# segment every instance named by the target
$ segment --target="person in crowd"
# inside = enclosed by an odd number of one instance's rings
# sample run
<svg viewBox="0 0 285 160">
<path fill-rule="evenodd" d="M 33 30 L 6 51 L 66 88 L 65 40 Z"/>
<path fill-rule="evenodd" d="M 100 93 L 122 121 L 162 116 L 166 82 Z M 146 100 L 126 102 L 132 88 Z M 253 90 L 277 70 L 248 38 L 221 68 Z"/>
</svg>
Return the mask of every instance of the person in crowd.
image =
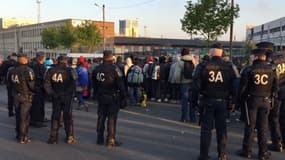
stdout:
<svg viewBox="0 0 285 160">
<path fill-rule="evenodd" d="M 136 105 L 139 106 L 140 104 L 141 99 L 142 95 L 141 91 L 141 87 L 143 83 L 143 79 L 144 77 L 142 69 L 138 65 L 138 58 L 134 58 L 134 63 L 129 69 L 126 76 L 128 88 L 129 98 L 130 105 L 132 106 Z"/>
<path fill-rule="evenodd" d="M 86 109 L 84 110 L 88 111 L 88 107 L 84 100 L 83 95 L 84 91 L 86 91 L 88 86 L 89 78 L 87 69 L 82 65 L 84 65 L 80 60 L 76 69 L 76 70 L 78 77 L 76 87 L 76 95 L 78 99 L 78 105 L 77 109 L 81 110 L 82 109 Z"/>
<path fill-rule="evenodd" d="M 126 98 L 126 91 L 123 77 L 123 73 L 121 71 L 117 66 L 113 64 L 114 59 L 112 51 L 106 49 L 103 53 L 103 64 L 100 64 L 95 70 L 94 75 L 93 79 L 95 80 L 93 83 L 97 97 L 98 101 L 98 106 L 97 137 L 97 145 L 104 145 L 104 140 L 105 120 L 108 119 L 107 126 L 107 133 L 108 131 L 106 142 L 108 147 L 113 147 L 120 146 L 121 142 L 117 141 L 116 136 L 116 130 L 117 120 L 118 114 L 120 107 L 125 107 L 122 102 L 125 102 Z"/>
<path fill-rule="evenodd" d="M 8 83 L 6 83 L 6 77 L 9 69 L 16 67 L 17 63 L 17 55 L 16 53 L 12 53 L 9 57 L 8 55 L 8 59 L 4 61 L 2 65 L 0 67 L 0 75 L 6 84 L 7 94 L 8 104 L 7 109 L 8 107 L 8 115 L 9 117 L 13 117 L 15 114 L 13 105 L 14 103 L 14 97 L 11 92 L 12 90 L 11 86 L 8 85 Z"/>
<path fill-rule="evenodd" d="M 268 115 L 271 107 L 271 97 L 276 94 L 278 87 L 278 81 L 276 73 L 273 69 L 272 65 L 266 62 L 266 49 L 253 49 L 252 54 L 256 56 L 253 64 L 245 69 L 242 74 L 240 84 L 239 98 L 245 100 L 245 112 L 246 116 L 243 142 L 242 149 L 238 151 L 238 155 L 248 158 L 252 158 L 252 150 L 254 134 L 254 129 L 257 128 L 259 151 L 258 158 L 261 160 L 270 160 L 270 155 L 268 151 L 267 144 Z"/>
<path fill-rule="evenodd" d="M 31 142 L 31 140 L 29 136 L 28 137 L 29 119 L 29 114 L 32 103 L 32 99 L 33 93 L 35 89 L 35 76 L 33 70 L 29 67 L 28 66 L 29 61 L 27 55 L 23 54 L 19 54 L 18 57 L 18 62 L 19 64 L 15 67 L 11 69 L 7 75 L 7 80 L 8 86 L 11 86 L 12 91 L 12 95 L 14 98 L 14 103 L 16 114 L 16 138 L 20 144 L 25 144 Z"/>
<path fill-rule="evenodd" d="M 177 82 L 180 86 L 181 102 L 181 116 L 180 121 L 182 122 L 186 122 L 190 121 L 192 122 L 196 122 L 195 111 L 195 110 L 191 104 L 190 100 L 191 98 L 189 94 L 191 90 L 192 77 L 192 73 L 194 69 L 194 65 L 192 61 L 192 54 L 191 54 L 189 49 L 185 48 L 184 47 L 181 51 L 181 60 L 177 62 L 176 66 L 175 64 L 175 69 L 174 73 L 176 84 Z"/>
<path fill-rule="evenodd" d="M 160 88 L 160 92 L 158 93 L 160 93 L 159 98 L 160 99 L 165 102 L 168 102 L 168 78 L 169 74 L 170 66 L 167 62 L 167 60 L 165 56 L 161 56 L 159 59 L 160 72 L 158 73 L 160 73 L 159 77 L 160 77 L 159 81 L 160 85 L 159 84 Z"/>
<path fill-rule="evenodd" d="M 63 56 L 59 56 L 57 60 L 58 64 L 48 70 L 45 76 L 45 81 L 44 86 L 45 90 L 52 98 L 52 108 L 51 125 L 50 136 L 48 140 L 48 144 L 58 144 L 58 129 L 59 131 L 61 113 L 63 112 L 64 127 L 66 136 L 66 142 L 69 144 L 76 143 L 77 139 L 74 136 L 73 121 L 72 108 L 71 104 L 75 89 L 77 77 L 77 73 L 70 67 L 68 65 L 67 61 L 68 61 L 67 57 Z"/>
<path fill-rule="evenodd" d="M 208 157 L 211 141 L 212 130 L 215 125 L 216 130 L 217 140 L 218 160 L 227 160 L 226 143 L 227 145 L 227 124 L 226 126 L 227 108 L 226 101 L 227 97 L 231 96 L 235 98 L 234 91 L 234 85 L 233 81 L 237 78 L 231 65 L 223 60 L 222 59 L 223 50 L 221 44 L 217 43 L 212 45 L 209 54 L 211 57 L 209 61 L 200 65 L 198 65 L 194 73 L 193 84 L 193 90 L 201 95 L 200 103 L 199 106 L 201 127 L 200 146 L 200 153 L 199 160 L 209 160 L 209 155 Z"/>
<path fill-rule="evenodd" d="M 152 89 L 151 80 L 152 82 L 152 69 L 154 65 L 154 60 L 153 56 L 149 56 L 146 61 L 146 63 L 143 68 L 143 70 L 145 77 L 144 87 L 147 94 L 147 98 L 149 99 L 153 96 Z"/>
<path fill-rule="evenodd" d="M 153 101 L 161 102 L 160 95 L 160 67 L 158 58 L 155 57 L 154 60 L 154 62 L 152 66 L 150 66 L 148 70 L 150 70 L 151 74 L 151 84 L 152 92 L 152 96 L 150 100 Z"/>
<path fill-rule="evenodd" d="M 29 66 L 33 69 L 35 76 L 35 92 L 34 92 L 32 104 L 30 114 L 30 125 L 35 127 L 38 128 L 45 127 L 47 126 L 43 123 L 46 121 L 45 116 L 45 111 L 44 107 L 45 103 L 45 99 L 44 80 L 44 75 L 46 71 L 46 68 L 44 64 L 45 60 L 45 54 L 42 52 L 38 52 L 36 55 L 33 65 L 31 65 Z"/>
</svg>

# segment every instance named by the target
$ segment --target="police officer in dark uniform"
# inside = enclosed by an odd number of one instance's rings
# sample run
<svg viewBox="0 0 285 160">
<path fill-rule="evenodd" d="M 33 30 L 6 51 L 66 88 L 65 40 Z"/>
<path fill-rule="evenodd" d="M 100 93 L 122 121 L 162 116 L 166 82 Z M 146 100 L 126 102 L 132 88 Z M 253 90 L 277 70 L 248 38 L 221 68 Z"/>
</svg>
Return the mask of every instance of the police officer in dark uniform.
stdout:
<svg viewBox="0 0 285 160">
<path fill-rule="evenodd" d="M 19 65 L 9 71 L 8 76 L 7 75 L 9 86 L 13 87 L 12 88 L 12 93 L 14 97 L 14 103 L 16 114 L 16 137 L 20 144 L 25 144 L 30 142 L 30 138 L 28 137 L 29 117 L 29 112 L 31 107 L 33 91 L 34 91 L 34 77 L 35 79 L 34 73 L 32 69 L 28 67 L 28 57 L 24 54 L 20 54 L 19 53 L 18 58 Z"/>
<path fill-rule="evenodd" d="M 11 54 L 8 58 L 8 60 L 4 61 L 0 68 L 0 76 L 3 77 L 5 84 L 6 82 L 7 91 L 8 95 L 7 93 L 8 101 L 8 115 L 9 117 L 13 117 L 14 115 L 13 98 L 14 98 L 11 91 L 12 91 L 12 90 L 11 86 L 7 85 L 10 83 L 7 83 L 6 78 L 8 77 L 6 77 L 9 70 L 10 69 L 13 67 L 15 67 L 17 64 L 17 55 L 18 54 L 15 53 Z"/>
<path fill-rule="evenodd" d="M 30 125 L 38 128 L 43 127 L 47 127 L 43 123 L 45 115 L 44 106 L 45 100 L 44 81 L 44 75 L 46 71 L 46 68 L 44 64 L 45 58 L 45 56 L 43 52 L 38 52 L 35 58 L 34 64 L 33 62 L 30 66 L 33 70 L 35 74 L 35 93 L 33 97 L 32 105 L 30 114 L 31 120 Z"/>
<path fill-rule="evenodd" d="M 269 126 L 272 143 L 273 144 L 269 146 L 269 149 L 274 150 L 272 151 L 282 152 L 283 148 L 282 145 L 282 141 L 280 127 L 279 118 L 280 108 L 279 101 L 277 98 L 277 96 L 274 96 L 273 103 L 269 115 Z M 266 53 L 267 59 L 268 62 L 274 65 L 274 70 L 276 69 L 279 86 L 280 87 L 283 80 L 282 79 L 284 75 L 284 73 L 282 70 L 282 63 L 285 63 L 277 54 L 273 54 L 273 43 L 269 42 L 261 42 L 256 44 L 257 48 L 259 48 L 266 49 Z"/>
<path fill-rule="evenodd" d="M 273 65 L 266 62 L 266 49 L 255 49 L 251 51 L 255 56 L 255 61 L 254 59 L 253 64 L 245 69 L 241 77 L 240 88 L 240 97 L 246 100 L 245 111 L 247 119 L 245 125 L 243 144 L 242 150 L 238 151 L 238 155 L 248 158 L 252 158 L 252 149 L 254 134 L 254 130 L 256 126 L 257 129 L 258 140 L 259 150 L 259 154 L 258 156 L 260 160 L 267 160 L 271 157 L 267 149 L 267 136 L 266 136 L 268 125 L 268 116 L 271 105 L 271 99 L 275 94 L 277 90 L 278 86 L 278 82 L 276 73 L 273 69 Z"/>
<path fill-rule="evenodd" d="M 44 87 L 46 91 L 52 98 L 52 107 L 51 126 L 50 137 L 48 141 L 49 144 L 57 144 L 58 136 L 58 131 L 60 124 L 61 111 L 63 113 L 64 127 L 66 135 L 66 142 L 70 144 L 75 143 L 77 141 L 74 136 L 73 123 L 72 108 L 71 104 L 75 89 L 75 86 L 77 78 L 77 74 L 72 68 L 68 67 L 68 61 L 67 57 L 63 56 L 59 56 L 57 60 L 58 64 L 48 70 L 45 76 L 45 80 Z"/>
<path fill-rule="evenodd" d="M 217 135 L 217 144 L 218 154 L 219 160 L 227 160 L 226 150 L 227 136 L 227 128 L 226 124 L 227 112 L 227 103 L 226 99 L 230 96 L 234 97 L 233 98 L 233 104 L 235 99 L 234 90 L 234 81 L 238 75 L 235 75 L 233 68 L 232 63 L 225 62 L 222 58 L 223 50 L 221 44 L 218 43 L 213 45 L 209 52 L 211 59 L 207 62 L 202 63 L 198 65 L 194 73 L 193 88 L 197 92 L 201 94 L 200 105 L 199 103 L 201 129 L 200 146 L 200 153 L 199 160 L 208 160 L 210 156 L 208 156 L 211 140 L 212 130 L 215 124 Z"/>
<path fill-rule="evenodd" d="M 120 146 L 122 144 L 116 140 L 115 136 L 116 134 L 116 127 L 118 112 L 120 108 L 120 99 L 125 101 L 126 97 L 126 92 L 124 82 L 123 75 L 120 69 L 113 63 L 114 59 L 112 51 L 106 50 L 103 54 L 103 64 L 99 65 L 95 70 L 93 79 L 95 79 L 94 84 L 95 89 L 98 100 L 98 110 L 97 133 L 97 145 L 104 145 L 104 137 L 105 121 L 108 117 L 107 128 L 108 133 L 107 136 L 107 146 L 110 147 Z"/>
</svg>

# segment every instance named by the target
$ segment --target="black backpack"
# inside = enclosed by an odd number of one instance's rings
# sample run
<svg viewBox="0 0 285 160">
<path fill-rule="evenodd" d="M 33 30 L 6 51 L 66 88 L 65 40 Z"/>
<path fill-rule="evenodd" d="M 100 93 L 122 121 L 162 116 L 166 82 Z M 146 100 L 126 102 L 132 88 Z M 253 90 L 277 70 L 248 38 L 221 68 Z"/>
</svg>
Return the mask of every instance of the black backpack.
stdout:
<svg viewBox="0 0 285 160">
<path fill-rule="evenodd" d="M 192 74 L 195 67 L 192 61 L 184 61 L 183 74 L 184 78 L 187 79 L 191 79 L 192 78 Z"/>
<path fill-rule="evenodd" d="M 155 64 L 153 63 L 149 63 L 148 66 L 147 72 L 148 78 L 151 78 L 155 67 Z"/>
</svg>

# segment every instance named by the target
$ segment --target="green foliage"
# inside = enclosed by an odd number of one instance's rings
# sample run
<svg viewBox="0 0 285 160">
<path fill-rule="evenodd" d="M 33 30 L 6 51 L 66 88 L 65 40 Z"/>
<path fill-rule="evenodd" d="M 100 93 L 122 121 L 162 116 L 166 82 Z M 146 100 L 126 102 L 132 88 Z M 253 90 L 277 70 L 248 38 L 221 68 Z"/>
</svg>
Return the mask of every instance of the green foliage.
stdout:
<svg viewBox="0 0 285 160">
<path fill-rule="evenodd" d="M 44 48 L 50 49 L 54 49 L 58 47 L 59 46 L 58 39 L 58 33 L 56 27 L 50 27 L 45 29 L 44 29 L 41 34 L 42 38 L 42 41 Z"/>
<path fill-rule="evenodd" d="M 73 47 L 74 45 L 78 45 L 80 49 L 81 48 L 85 48 L 84 47 L 88 49 L 88 52 L 91 52 L 101 44 L 101 35 L 97 28 L 95 24 L 93 24 L 90 22 L 86 21 L 86 22 L 79 26 L 75 27 L 73 27 L 71 23 L 67 23 L 57 28 L 55 27 L 51 27 L 44 29 L 42 33 L 41 34 L 42 38 L 42 42 L 45 48 L 53 49 L 58 48 L 65 48 L 69 49 Z"/>
<path fill-rule="evenodd" d="M 72 44 L 74 44 L 76 40 L 76 39 L 74 35 L 74 29 L 71 23 L 66 23 L 66 24 L 61 26 L 58 30 L 59 37 L 58 39 L 58 43 L 64 47 L 65 48 L 71 48 Z"/>
<path fill-rule="evenodd" d="M 95 48 L 99 47 L 99 45 L 101 45 L 102 38 L 100 33 L 96 25 L 91 23 L 92 22 L 85 21 L 85 23 L 80 26 L 78 26 L 75 30 L 75 32 L 76 38 L 80 45 L 85 46 L 88 48 L 88 52 L 92 52 Z"/>
<path fill-rule="evenodd" d="M 191 35 L 202 35 L 208 42 L 208 44 L 210 40 L 216 40 L 220 36 L 224 34 L 228 31 L 229 26 L 233 23 L 233 18 L 238 18 L 239 6 L 235 5 L 232 10 L 229 0 L 200 0 L 195 4 L 190 0 L 188 0 L 186 7 L 185 5 L 186 11 L 182 20 L 181 18 L 182 30 L 187 33 Z"/>
<path fill-rule="evenodd" d="M 256 48 L 256 43 L 254 41 L 250 40 L 246 42 L 246 52 L 249 53 L 250 53 L 252 49 Z"/>
</svg>

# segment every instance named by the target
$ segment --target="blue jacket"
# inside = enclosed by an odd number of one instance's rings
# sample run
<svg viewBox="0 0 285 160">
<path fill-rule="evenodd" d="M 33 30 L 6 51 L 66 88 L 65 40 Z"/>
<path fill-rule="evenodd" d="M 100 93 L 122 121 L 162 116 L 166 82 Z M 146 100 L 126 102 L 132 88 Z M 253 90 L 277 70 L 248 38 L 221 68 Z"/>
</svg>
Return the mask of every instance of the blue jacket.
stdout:
<svg viewBox="0 0 285 160">
<path fill-rule="evenodd" d="M 76 69 L 76 71 L 78 75 L 77 86 L 86 87 L 88 86 L 88 72 L 86 68 L 81 66 L 78 66 Z"/>
</svg>

